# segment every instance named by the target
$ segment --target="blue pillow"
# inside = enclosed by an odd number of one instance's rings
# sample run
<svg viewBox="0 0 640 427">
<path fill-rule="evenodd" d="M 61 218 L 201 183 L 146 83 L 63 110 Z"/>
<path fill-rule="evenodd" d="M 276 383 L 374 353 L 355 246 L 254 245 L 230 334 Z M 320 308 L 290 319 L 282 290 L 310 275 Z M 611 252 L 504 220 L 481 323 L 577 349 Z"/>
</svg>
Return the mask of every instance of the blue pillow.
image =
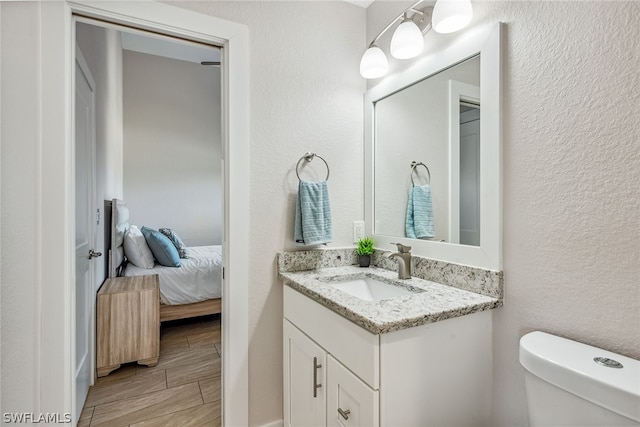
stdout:
<svg viewBox="0 0 640 427">
<path fill-rule="evenodd" d="M 158 263 L 164 266 L 175 267 L 180 267 L 181 263 L 179 255 L 177 250 L 173 243 L 163 234 L 156 230 L 143 226 L 141 231 L 154 257 Z"/>
</svg>

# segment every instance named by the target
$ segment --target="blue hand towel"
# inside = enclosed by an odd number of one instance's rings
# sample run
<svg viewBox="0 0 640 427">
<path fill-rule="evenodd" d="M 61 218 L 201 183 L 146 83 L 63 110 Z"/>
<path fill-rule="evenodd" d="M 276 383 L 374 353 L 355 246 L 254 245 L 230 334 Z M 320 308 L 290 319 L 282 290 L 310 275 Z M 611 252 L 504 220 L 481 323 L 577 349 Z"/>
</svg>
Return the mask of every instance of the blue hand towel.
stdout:
<svg viewBox="0 0 640 427">
<path fill-rule="evenodd" d="M 407 211 L 406 216 L 405 229 L 406 237 L 411 238 L 425 239 L 434 237 L 434 230 L 432 200 L 430 186 L 426 184 L 424 185 L 413 185 L 409 194 Z"/>
<path fill-rule="evenodd" d="M 326 181 L 314 182 L 300 180 L 296 203 L 296 211 L 294 237 L 295 242 L 304 245 L 325 244 L 332 242 L 332 222 L 327 183 Z"/>
</svg>

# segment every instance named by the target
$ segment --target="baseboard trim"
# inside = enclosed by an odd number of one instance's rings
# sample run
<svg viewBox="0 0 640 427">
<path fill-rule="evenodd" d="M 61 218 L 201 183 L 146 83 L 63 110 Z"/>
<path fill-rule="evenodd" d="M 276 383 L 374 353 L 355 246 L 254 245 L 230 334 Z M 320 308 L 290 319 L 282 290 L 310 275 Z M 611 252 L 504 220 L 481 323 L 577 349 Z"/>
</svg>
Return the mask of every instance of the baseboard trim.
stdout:
<svg viewBox="0 0 640 427">
<path fill-rule="evenodd" d="M 265 424 L 259 427 L 284 427 L 284 421 L 282 420 L 277 420 L 279 421 L 274 421 L 267 424 Z"/>
</svg>

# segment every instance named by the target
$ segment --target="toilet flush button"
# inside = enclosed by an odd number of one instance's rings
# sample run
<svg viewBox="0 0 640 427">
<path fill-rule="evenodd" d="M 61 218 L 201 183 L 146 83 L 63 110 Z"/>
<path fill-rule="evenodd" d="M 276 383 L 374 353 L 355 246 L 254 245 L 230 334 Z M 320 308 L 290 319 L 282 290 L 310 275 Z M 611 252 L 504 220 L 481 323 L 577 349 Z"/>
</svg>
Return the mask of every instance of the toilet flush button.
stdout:
<svg viewBox="0 0 640 427">
<path fill-rule="evenodd" d="M 615 368 L 618 369 L 623 368 L 623 365 L 615 360 L 603 357 L 595 357 L 593 360 L 597 363 L 603 366 L 611 368 Z"/>
</svg>

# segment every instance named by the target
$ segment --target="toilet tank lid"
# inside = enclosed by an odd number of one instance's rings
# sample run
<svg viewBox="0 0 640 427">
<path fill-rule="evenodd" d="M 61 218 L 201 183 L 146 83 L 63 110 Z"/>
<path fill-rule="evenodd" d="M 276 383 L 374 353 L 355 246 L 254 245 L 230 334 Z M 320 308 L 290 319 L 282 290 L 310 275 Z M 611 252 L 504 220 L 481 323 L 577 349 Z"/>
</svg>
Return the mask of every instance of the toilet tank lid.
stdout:
<svg viewBox="0 0 640 427">
<path fill-rule="evenodd" d="M 534 331 L 523 336 L 520 340 L 520 362 L 525 369 L 543 380 L 593 403 L 597 404 L 619 414 L 640 422 L 640 361 L 581 343 L 538 331 Z M 599 357 L 616 361 L 622 364 L 623 368 L 614 368 L 601 365 L 593 360 Z"/>
</svg>

